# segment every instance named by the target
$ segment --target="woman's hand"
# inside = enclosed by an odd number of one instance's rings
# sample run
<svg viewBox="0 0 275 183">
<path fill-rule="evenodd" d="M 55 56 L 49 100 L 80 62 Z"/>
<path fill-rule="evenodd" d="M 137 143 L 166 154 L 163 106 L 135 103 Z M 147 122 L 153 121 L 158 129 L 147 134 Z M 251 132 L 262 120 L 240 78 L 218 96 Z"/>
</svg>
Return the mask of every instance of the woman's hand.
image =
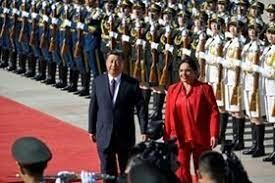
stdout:
<svg viewBox="0 0 275 183">
<path fill-rule="evenodd" d="M 217 139 L 215 137 L 211 137 L 210 142 L 211 149 L 214 149 L 217 145 Z"/>
</svg>

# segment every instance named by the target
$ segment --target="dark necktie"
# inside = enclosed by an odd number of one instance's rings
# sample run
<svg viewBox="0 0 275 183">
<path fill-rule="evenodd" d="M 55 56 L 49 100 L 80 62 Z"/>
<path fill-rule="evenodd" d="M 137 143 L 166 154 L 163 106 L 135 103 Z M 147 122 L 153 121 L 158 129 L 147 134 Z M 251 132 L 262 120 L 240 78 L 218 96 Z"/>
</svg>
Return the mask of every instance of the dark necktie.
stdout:
<svg viewBox="0 0 275 183">
<path fill-rule="evenodd" d="M 116 80 L 114 78 L 111 82 L 111 93 L 112 99 L 114 96 L 116 84 Z"/>
</svg>

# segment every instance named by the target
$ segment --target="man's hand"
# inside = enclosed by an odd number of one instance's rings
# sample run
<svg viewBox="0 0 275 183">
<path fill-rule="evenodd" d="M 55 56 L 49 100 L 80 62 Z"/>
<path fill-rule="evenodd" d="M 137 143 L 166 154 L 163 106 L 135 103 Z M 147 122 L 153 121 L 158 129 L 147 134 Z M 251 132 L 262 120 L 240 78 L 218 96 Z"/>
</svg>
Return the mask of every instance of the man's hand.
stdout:
<svg viewBox="0 0 275 183">
<path fill-rule="evenodd" d="M 96 134 L 90 134 L 91 141 L 92 140 L 95 144 L 96 140 Z"/>
<path fill-rule="evenodd" d="M 146 141 L 148 138 L 149 137 L 145 134 L 141 134 L 141 139 L 142 141 Z"/>
<path fill-rule="evenodd" d="M 211 137 L 210 142 L 211 149 L 214 149 L 217 145 L 217 139 L 215 137 Z"/>
</svg>

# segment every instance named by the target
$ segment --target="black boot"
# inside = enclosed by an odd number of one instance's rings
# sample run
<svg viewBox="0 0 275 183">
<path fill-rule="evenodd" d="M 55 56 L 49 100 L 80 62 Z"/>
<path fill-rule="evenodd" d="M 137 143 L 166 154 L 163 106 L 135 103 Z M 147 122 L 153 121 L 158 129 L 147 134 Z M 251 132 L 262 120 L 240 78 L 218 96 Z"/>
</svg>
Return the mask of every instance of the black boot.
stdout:
<svg viewBox="0 0 275 183">
<path fill-rule="evenodd" d="M 240 150 L 244 149 L 244 132 L 245 122 L 245 118 L 236 118 L 237 134 L 236 141 L 234 145 L 234 150 Z"/>
<path fill-rule="evenodd" d="M 8 67 L 9 54 L 9 50 L 2 50 L 2 56 L 1 54 L 2 58 L 2 59 L 0 63 L 0 68 L 4 68 Z"/>
<path fill-rule="evenodd" d="M 220 113 L 220 124 L 219 135 L 219 139 L 218 143 L 221 144 L 223 144 L 224 143 L 226 138 L 226 134 L 225 134 L 228 122 L 228 120 L 229 114 L 227 113 Z"/>
<path fill-rule="evenodd" d="M 35 76 L 36 66 L 36 59 L 34 55 L 32 55 L 28 57 L 28 70 L 24 75 L 27 77 L 33 77 Z"/>
<path fill-rule="evenodd" d="M 12 71 L 16 70 L 17 66 L 17 52 L 16 51 L 12 51 L 10 55 L 9 61 L 10 63 L 9 67 L 7 69 L 8 71 Z"/>
<path fill-rule="evenodd" d="M 61 90 L 64 90 L 69 92 L 73 92 L 77 91 L 77 84 L 79 75 L 78 71 L 73 71 L 75 70 L 70 69 L 69 80 L 70 84 L 66 87 Z"/>
<path fill-rule="evenodd" d="M 65 66 L 61 63 L 58 68 L 59 70 L 59 82 L 54 86 L 57 88 L 63 88 L 67 86 L 67 73 L 68 71 L 66 66 Z"/>
<path fill-rule="evenodd" d="M 22 54 L 23 55 L 19 55 L 19 69 L 16 70 L 17 75 L 18 74 L 22 74 L 26 72 L 26 59 L 27 59 L 26 55 Z"/>
<path fill-rule="evenodd" d="M 55 62 L 51 62 L 47 64 L 48 68 L 48 75 L 46 80 L 42 81 L 44 83 L 48 85 L 55 84 L 56 82 L 55 78 L 56 74 L 56 64 Z"/>
<path fill-rule="evenodd" d="M 247 150 L 243 151 L 244 156 L 245 155 L 249 155 L 254 153 L 256 149 L 256 136 L 255 123 L 251 123 L 251 128 L 252 142 L 252 146 Z"/>
<path fill-rule="evenodd" d="M 165 98 L 165 94 L 163 93 L 156 93 L 152 94 L 154 95 L 153 112 L 150 114 L 149 118 L 153 121 L 163 120 L 162 119 L 162 111 Z"/>
<path fill-rule="evenodd" d="M 259 125 L 257 125 L 255 126 L 256 132 L 256 142 L 257 146 L 255 151 L 252 155 L 252 157 L 260 157 L 265 155 L 264 141 L 265 125 L 263 124 Z"/>
<path fill-rule="evenodd" d="M 149 89 L 142 89 L 142 93 L 144 100 L 144 104 L 146 112 L 148 113 L 149 104 L 151 95 L 151 90 Z"/>
<path fill-rule="evenodd" d="M 78 95 L 81 96 L 88 96 L 89 94 L 90 78 L 90 73 L 83 73 L 85 74 L 81 74 L 82 89 L 79 91 Z"/>
<path fill-rule="evenodd" d="M 46 78 L 46 61 L 42 59 L 39 59 L 38 72 L 39 72 L 34 78 L 35 80 L 40 81 L 45 80 Z"/>
<path fill-rule="evenodd" d="M 269 156 L 263 159 L 264 162 L 268 162 L 272 161 L 273 162 L 274 161 L 275 163 L 275 128 L 273 128 L 273 151 L 270 155 L 269 153 Z"/>
</svg>

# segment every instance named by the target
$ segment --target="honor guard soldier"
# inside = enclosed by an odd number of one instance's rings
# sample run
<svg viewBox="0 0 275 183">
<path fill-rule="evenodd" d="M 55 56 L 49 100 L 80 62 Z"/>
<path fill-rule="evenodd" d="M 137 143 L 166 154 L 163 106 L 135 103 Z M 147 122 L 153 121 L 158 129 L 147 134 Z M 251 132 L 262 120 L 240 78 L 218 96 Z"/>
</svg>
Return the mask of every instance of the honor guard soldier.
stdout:
<svg viewBox="0 0 275 183">
<path fill-rule="evenodd" d="M 225 77 L 225 107 L 226 111 L 230 112 L 232 116 L 233 128 L 233 136 L 234 150 L 240 150 L 244 148 L 244 141 L 243 137 L 244 133 L 244 128 L 245 120 L 243 112 L 244 109 L 243 104 L 242 82 L 241 75 L 241 67 L 240 69 L 241 61 L 241 53 L 243 46 L 240 36 L 240 31 L 241 26 L 243 26 L 242 22 L 237 19 L 239 17 L 233 16 L 229 22 L 228 26 L 228 30 L 231 35 L 231 40 L 227 41 L 224 47 L 223 54 L 224 52 L 224 61 L 223 65 L 225 69 L 224 71 Z"/>
<path fill-rule="evenodd" d="M 264 109 L 263 96 L 261 91 L 263 90 L 262 85 L 261 78 L 259 72 L 253 70 L 253 67 L 262 65 L 260 62 L 260 56 L 263 50 L 264 43 L 258 38 L 261 31 L 263 27 L 262 24 L 258 23 L 256 19 L 252 19 L 249 23 L 248 28 L 248 34 L 250 42 L 244 45 L 242 52 L 242 72 L 244 81 L 244 99 L 245 111 L 251 122 L 252 142 L 252 146 L 247 150 L 242 153 L 245 154 L 250 154 L 254 157 L 259 157 L 265 155 L 264 142 L 265 125 L 262 116 L 264 116 Z"/>
<path fill-rule="evenodd" d="M 179 78 L 178 70 L 180 62 L 184 57 L 185 55 L 190 56 L 191 52 L 190 49 L 191 37 L 189 29 L 187 28 L 188 26 L 188 19 L 190 18 L 188 13 L 181 11 L 177 14 L 177 27 L 175 31 L 175 36 L 174 43 L 176 55 L 176 57 L 173 63 L 173 82 L 177 82 Z"/>
<path fill-rule="evenodd" d="M 100 25 L 104 14 L 102 10 L 99 8 L 97 3 L 93 0 L 90 0 L 86 2 L 87 12 L 87 14 L 85 18 L 85 25 L 86 27 L 84 33 L 84 58 L 86 63 L 88 63 L 94 78 L 100 74 L 104 73 L 105 69 L 105 64 L 103 56 L 103 54 L 100 47 L 102 42 L 101 41 L 101 30 Z"/>
<path fill-rule="evenodd" d="M 258 24 L 262 27 L 264 27 L 265 24 L 262 18 L 263 13 L 264 11 L 264 7 L 265 7 L 263 3 L 257 1 L 255 2 L 251 5 L 249 9 L 248 20 L 250 21 L 251 19 L 255 19 L 257 24 Z M 265 29 L 262 29 L 258 36 L 261 40 L 264 36 Z"/>
<path fill-rule="evenodd" d="M 9 30 L 11 29 L 12 23 L 10 18 L 12 14 L 11 3 L 11 1 L 9 0 L 4 0 L 2 3 L 2 10 L 1 14 L 2 24 L 0 36 L 1 46 L 1 53 L 2 51 L 0 62 L 0 68 L 4 68 L 8 66 L 9 52 L 10 52 L 9 50 L 11 46 L 11 43 L 9 37 Z"/>
<path fill-rule="evenodd" d="M 70 69 L 69 76 L 69 85 L 61 89 L 70 92 L 76 92 L 77 90 L 77 85 L 79 76 L 79 72 L 76 67 L 76 64 L 73 57 L 73 47 L 72 32 L 73 26 L 72 17 L 74 12 L 73 5 L 71 0 L 65 0 L 63 4 L 62 13 L 62 17 L 61 15 L 62 22 L 60 28 L 60 52 L 63 63 Z"/>
<path fill-rule="evenodd" d="M 218 17 L 222 18 L 223 20 L 224 18 L 225 26 L 226 26 L 229 20 L 230 16 L 228 10 L 228 0 L 218 0 L 217 5 L 217 11 Z M 223 30 L 227 27 L 222 28 L 221 26 L 222 29 L 220 30 Z"/>
<path fill-rule="evenodd" d="M 148 43 L 148 49 L 146 49 L 151 51 L 146 52 L 146 60 L 148 61 L 146 66 L 147 68 L 148 78 L 149 88 L 148 86 L 143 88 L 143 94 L 145 102 L 146 107 L 148 107 L 151 94 L 151 88 L 158 86 L 159 80 L 157 65 L 159 61 L 160 53 L 160 39 L 161 31 L 160 33 L 161 26 L 158 21 L 161 11 L 161 7 L 154 3 L 149 7 L 148 12 L 149 21 L 148 23 L 150 26 L 149 30 L 146 33 L 146 39 Z"/>
<path fill-rule="evenodd" d="M 162 34 L 160 40 L 162 51 L 163 52 L 160 60 L 158 64 L 157 63 L 159 81 L 158 86 L 153 88 L 153 95 L 154 99 L 153 104 L 153 111 L 150 115 L 149 118 L 153 121 L 161 120 L 162 118 L 162 111 L 165 98 L 165 91 L 169 85 L 170 84 L 172 83 L 172 70 L 173 60 L 174 60 L 173 56 L 175 52 L 174 47 L 175 27 L 175 23 L 173 22 L 173 18 L 175 14 L 175 13 L 174 9 L 170 8 L 166 8 L 163 12 L 162 20 L 161 22 L 163 26 L 162 30 Z"/>
<path fill-rule="evenodd" d="M 223 55 L 224 37 L 222 28 L 224 25 L 224 20 L 220 17 L 217 15 L 213 14 L 208 23 L 209 30 L 211 31 L 211 37 L 208 38 L 205 44 L 206 64 L 206 71 L 205 69 L 206 76 L 206 80 L 213 88 L 220 113 L 220 126 L 219 141 L 222 145 L 225 141 L 225 133 L 228 121 L 228 114 L 225 110 L 224 91 L 224 78 L 222 62 L 221 62 Z"/>
<path fill-rule="evenodd" d="M 237 16 L 238 20 L 242 22 L 244 27 L 242 29 L 244 30 L 240 31 L 243 33 L 241 34 L 247 33 L 247 26 L 248 22 L 247 13 L 249 5 L 249 4 L 248 0 L 239 0 L 236 4 L 236 13 L 233 14 L 237 14 Z M 247 37 L 246 34 L 245 37 Z"/>
<path fill-rule="evenodd" d="M 34 137 L 23 137 L 16 139 L 11 148 L 11 151 L 12 155 L 18 166 L 20 178 L 26 183 L 40 183 L 44 182 L 44 180 L 43 175 L 48 163 L 51 159 L 52 158 L 52 154 L 49 148 L 45 143 L 38 139 Z"/>
<path fill-rule="evenodd" d="M 267 13 L 268 23 L 274 23 L 275 21 L 275 4 L 269 4 L 266 9 L 265 9 Z"/>
<path fill-rule="evenodd" d="M 204 4 L 202 5 L 204 6 L 203 9 L 209 18 L 210 16 L 211 18 L 212 14 L 214 14 L 216 11 L 216 1 L 214 0 L 206 0 Z"/>
<path fill-rule="evenodd" d="M 262 75 L 263 79 L 264 91 L 265 111 L 266 117 L 268 122 L 273 123 L 273 152 L 267 157 L 262 160 L 265 161 L 272 161 L 272 164 L 275 165 L 275 89 L 274 91 L 275 85 L 275 25 L 274 23 L 269 25 L 266 35 L 268 40 L 270 44 L 264 50 L 261 59 L 262 64 L 263 68 Z"/>
<path fill-rule="evenodd" d="M 28 71 L 25 75 L 27 77 L 34 77 L 36 72 L 36 65 L 37 59 L 39 62 L 39 60 L 42 56 L 41 50 L 39 46 L 39 42 L 40 38 L 39 33 L 39 19 L 40 19 L 39 15 L 39 11 L 42 7 L 42 1 L 38 0 L 32 0 L 30 9 L 31 13 L 30 19 L 31 25 L 31 30 L 30 35 L 29 44 L 31 48 L 31 55 L 29 55 L 30 59 L 28 61 L 28 66 L 29 70 Z"/>
<path fill-rule="evenodd" d="M 103 51 L 104 55 L 108 52 L 109 48 L 111 50 L 116 48 L 116 43 L 118 35 L 116 28 L 117 28 L 118 20 L 114 11 L 116 4 L 117 3 L 113 0 L 107 0 L 105 1 L 104 2 L 104 14 L 103 18 L 101 22 L 101 28 L 102 34 L 101 36 L 102 40 L 101 49 Z"/>
<path fill-rule="evenodd" d="M 132 53 L 131 46 L 130 32 L 131 28 L 131 21 L 130 17 L 132 9 L 132 5 L 131 1 L 127 0 L 123 0 L 121 4 L 121 11 L 122 9 L 121 15 L 120 24 L 118 28 L 118 32 L 120 33 L 121 37 L 121 42 L 120 40 L 121 45 L 120 45 L 122 52 L 123 50 L 124 58 L 124 73 L 131 75 L 133 66 L 132 67 L 132 62 L 130 61 L 131 57 L 131 51 Z"/>
<path fill-rule="evenodd" d="M 150 54 L 149 49 L 147 49 L 146 34 L 148 30 L 149 25 L 145 23 L 145 21 L 143 17 L 145 10 L 145 4 L 140 1 L 137 1 L 133 6 L 132 23 L 131 36 L 134 37 L 134 45 L 132 49 L 132 53 L 136 56 L 134 56 L 133 64 L 133 71 L 132 76 L 137 79 L 140 83 L 140 87 L 145 101 L 145 106 L 148 107 L 150 97 L 149 76 L 150 63 L 148 58 L 147 55 Z"/>
<path fill-rule="evenodd" d="M 10 61 L 8 69 L 8 71 L 15 71 L 17 67 L 17 54 L 21 52 L 21 48 L 20 44 L 18 40 L 19 34 L 21 27 L 21 22 L 19 21 L 20 13 L 19 9 L 21 4 L 21 1 L 13 0 L 11 6 L 12 8 L 10 20 L 12 25 L 9 37 L 10 37 L 11 45 L 11 49 L 9 61 Z"/>
<path fill-rule="evenodd" d="M 192 50 L 196 51 L 198 45 L 200 41 L 205 41 L 207 37 L 206 32 L 206 26 L 208 18 L 207 14 L 205 12 L 201 12 L 195 16 L 194 19 L 194 23 L 191 30 L 192 30 L 192 33 L 191 38 L 192 38 L 191 42 L 191 46 Z"/>
<path fill-rule="evenodd" d="M 90 71 L 89 66 L 87 60 L 84 59 L 84 49 L 83 51 L 84 45 L 84 33 L 86 10 L 84 5 L 84 0 L 76 0 L 74 4 L 74 10 L 75 8 L 74 14 L 72 18 L 74 26 L 73 24 L 72 38 L 73 50 L 74 61 L 76 65 L 76 67 L 81 76 L 81 83 L 82 87 L 81 90 L 75 92 L 75 94 L 77 94 L 81 96 L 85 96 L 89 95 L 90 74 Z"/>
<path fill-rule="evenodd" d="M 54 62 L 53 61 L 51 52 L 49 50 L 51 36 L 50 38 L 50 30 L 51 18 L 50 20 L 51 8 L 52 2 L 48 1 L 43 1 L 42 4 L 41 14 L 40 29 L 41 35 L 40 46 L 43 56 L 44 59 L 42 60 L 46 61 L 47 65 L 47 79 L 41 82 L 44 83 L 48 85 L 55 84 L 56 82 L 56 63 Z"/>
<path fill-rule="evenodd" d="M 30 4 L 29 0 L 22 0 L 22 3 L 20 7 L 20 12 L 21 28 L 19 31 L 19 35 L 18 40 L 21 48 L 20 50 L 19 65 L 19 69 L 16 70 L 16 73 L 19 74 L 24 74 L 26 71 L 26 62 L 30 53 L 29 39 L 30 37 L 30 30 L 31 26 L 29 22 L 30 16 L 29 12 L 30 8 Z"/>
<path fill-rule="evenodd" d="M 51 9 L 52 9 L 50 17 L 51 21 L 50 28 L 50 39 L 49 50 L 51 53 L 53 61 L 55 62 L 58 67 L 59 79 L 59 80 L 54 86 L 57 88 L 65 88 L 67 85 L 67 76 L 68 70 L 65 62 L 62 61 L 60 50 L 60 31 L 59 27 L 61 26 L 62 21 L 60 18 L 62 13 L 62 9 L 63 3 L 62 4 L 61 0 L 57 0 L 51 5 Z"/>
</svg>

